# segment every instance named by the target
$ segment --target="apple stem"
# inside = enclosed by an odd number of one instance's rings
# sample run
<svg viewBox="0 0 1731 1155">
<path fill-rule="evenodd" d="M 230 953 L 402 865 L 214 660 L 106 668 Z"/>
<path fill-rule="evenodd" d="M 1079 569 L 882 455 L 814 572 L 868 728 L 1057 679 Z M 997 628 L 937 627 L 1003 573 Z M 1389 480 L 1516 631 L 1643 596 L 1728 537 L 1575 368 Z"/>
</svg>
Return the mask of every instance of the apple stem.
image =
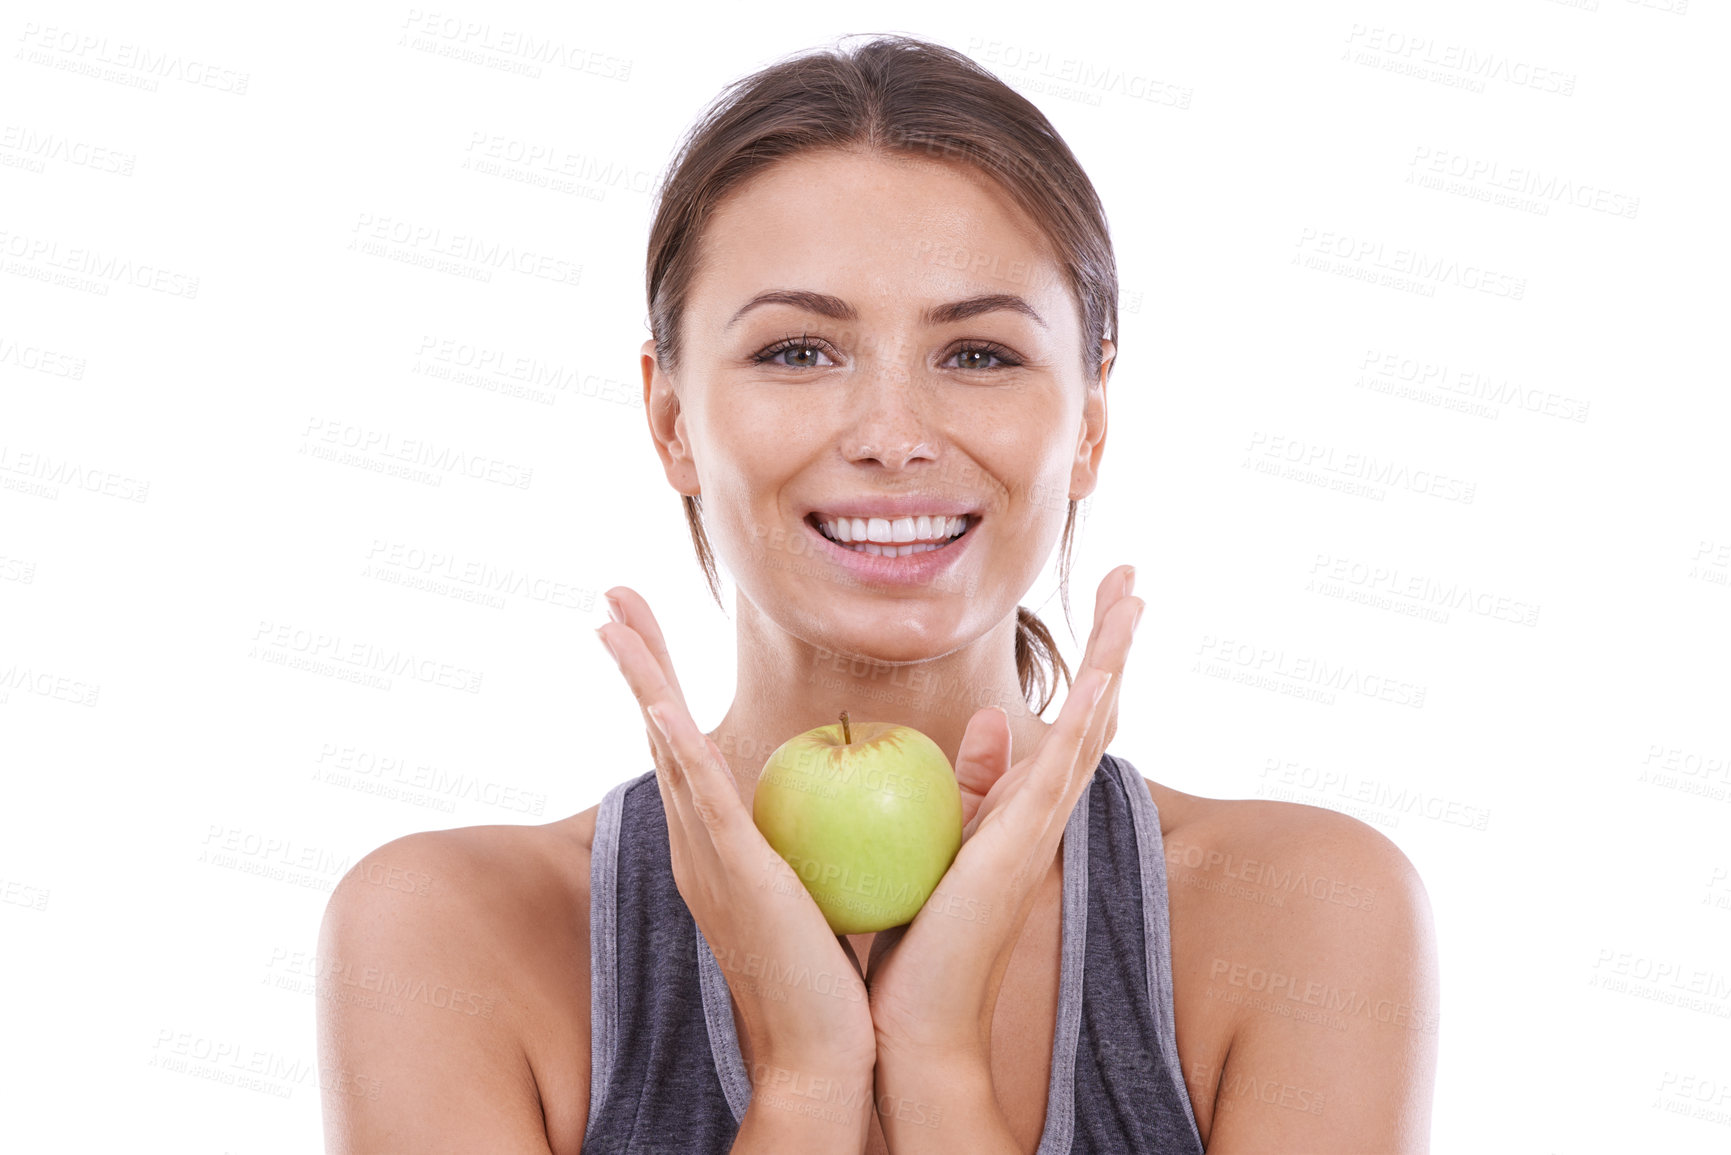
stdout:
<svg viewBox="0 0 1731 1155">
<path fill-rule="evenodd" d="M 851 744 L 851 737 L 848 720 L 848 711 L 842 710 L 840 717 L 844 738 L 844 744 Z"/>
</svg>

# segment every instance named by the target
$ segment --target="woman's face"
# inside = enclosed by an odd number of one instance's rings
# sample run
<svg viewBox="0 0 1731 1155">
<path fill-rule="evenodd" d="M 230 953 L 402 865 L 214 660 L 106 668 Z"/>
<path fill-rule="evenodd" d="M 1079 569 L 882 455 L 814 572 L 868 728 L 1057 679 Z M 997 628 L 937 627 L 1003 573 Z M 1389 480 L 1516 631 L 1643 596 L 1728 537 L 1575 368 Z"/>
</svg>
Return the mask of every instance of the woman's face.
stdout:
<svg viewBox="0 0 1731 1155">
<path fill-rule="evenodd" d="M 923 159 L 829 151 L 776 163 L 731 195 L 709 222 L 681 330 L 681 358 L 672 382 L 653 368 L 653 341 L 643 346 L 654 421 L 669 479 L 684 494 L 700 493 L 711 546 L 752 603 L 787 631 L 817 647 L 895 662 L 941 657 L 1001 624 L 1041 572 L 1064 528 L 1068 501 L 1091 493 L 1105 434 L 1103 386 L 1084 375 L 1080 311 L 1044 236 L 1003 190 L 974 169 Z M 915 537 L 891 558 L 829 540 L 822 526 L 847 537 Z M 957 524 L 921 520 L 921 514 L 968 517 L 962 537 L 936 549 L 927 546 Z M 946 317 L 943 308 L 984 297 L 989 300 Z"/>
</svg>

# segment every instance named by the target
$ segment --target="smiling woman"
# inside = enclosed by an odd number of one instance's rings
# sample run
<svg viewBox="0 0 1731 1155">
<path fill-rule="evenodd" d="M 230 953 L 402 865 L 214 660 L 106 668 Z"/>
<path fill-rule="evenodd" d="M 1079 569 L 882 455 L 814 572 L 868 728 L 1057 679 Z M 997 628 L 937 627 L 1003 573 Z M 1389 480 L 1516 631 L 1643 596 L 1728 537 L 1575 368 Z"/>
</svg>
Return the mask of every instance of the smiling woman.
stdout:
<svg viewBox="0 0 1731 1155">
<path fill-rule="evenodd" d="M 600 636 L 641 708 L 655 766 L 616 784 L 597 807 L 541 827 L 477 827 L 412 835 L 376 850 L 332 895 L 320 954 L 385 975 L 417 973 L 488 998 L 496 1016 L 384 1015 L 346 1003 L 320 1003 L 321 1057 L 328 1070 L 365 1070 L 390 1090 L 372 1100 L 326 1092 L 330 1150 L 980 1152 L 1425 1151 L 1436 1042 L 1435 954 L 1425 891 L 1400 850 L 1362 822 L 1305 805 L 1192 797 L 1143 778 L 1110 744 L 1140 601 L 1127 565 L 1100 580 L 1088 643 L 1074 680 L 1044 624 L 1020 604 L 1062 536 L 1066 574 L 1078 503 L 1095 489 L 1107 434 L 1106 388 L 1116 353 L 1116 274 L 1103 208 L 1077 160 L 1035 107 L 961 53 L 908 37 L 877 37 L 853 50 L 800 54 L 735 83 L 696 125 L 665 178 L 650 235 L 647 286 L 652 334 L 640 352 L 650 440 L 684 506 L 697 558 L 719 602 L 718 561 L 737 582 L 736 697 L 707 734 L 686 709 L 669 644 L 641 595 L 617 585 Z M 839 935 L 750 819 L 757 777 L 771 751 L 846 711 L 927 734 L 953 763 L 965 819 L 961 852 L 912 922 L 877 934 Z M 425 872 L 432 893 L 411 897 L 361 883 L 374 862 Z M 1061 679 L 1071 683 L 1055 721 L 1042 720 Z"/>
</svg>

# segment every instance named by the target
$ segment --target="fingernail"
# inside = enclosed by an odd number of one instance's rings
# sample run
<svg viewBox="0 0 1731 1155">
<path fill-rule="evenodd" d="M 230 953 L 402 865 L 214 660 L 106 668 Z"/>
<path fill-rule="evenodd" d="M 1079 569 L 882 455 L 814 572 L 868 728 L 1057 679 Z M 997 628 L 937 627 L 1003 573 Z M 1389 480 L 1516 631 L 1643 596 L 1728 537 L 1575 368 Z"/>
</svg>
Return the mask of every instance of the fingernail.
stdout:
<svg viewBox="0 0 1731 1155">
<path fill-rule="evenodd" d="M 1135 576 L 1135 568 L 1130 566 L 1125 577 L 1123 589 L 1123 596 L 1129 596 L 1134 588 Z"/>
<path fill-rule="evenodd" d="M 601 628 L 596 628 L 595 634 L 613 659 L 617 665 L 620 662 L 618 654 L 611 643 L 603 632 Z"/>
<path fill-rule="evenodd" d="M 1146 608 L 1145 604 L 1138 606 L 1132 621 L 1130 629 L 1133 637 L 1142 616 Z"/>
<path fill-rule="evenodd" d="M 605 598 L 608 608 L 609 615 L 614 622 L 623 623 L 625 620 L 620 604 L 612 595 L 608 594 Z"/>
<path fill-rule="evenodd" d="M 652 705 L 646 708 L 646 713 L 663 739 L 668 739 L 667 727 L 660 714 L 657 706 Z"/>
</svg>

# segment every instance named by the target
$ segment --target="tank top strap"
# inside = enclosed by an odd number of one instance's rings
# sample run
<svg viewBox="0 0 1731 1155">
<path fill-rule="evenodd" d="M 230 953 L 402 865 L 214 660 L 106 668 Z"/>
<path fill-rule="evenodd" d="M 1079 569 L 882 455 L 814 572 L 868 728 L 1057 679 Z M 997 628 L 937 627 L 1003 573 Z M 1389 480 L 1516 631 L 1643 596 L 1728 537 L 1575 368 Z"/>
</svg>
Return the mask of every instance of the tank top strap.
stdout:
<svg viewBox="0 0 1731 1155">
<path fill-rule="evenodd" d="M 695 923 L 673 879 L 667 824 L 654 769 L 609 789 L 598 810 L 591 862 L 591 1081 L 589 1113 L 582 1151 L 627 1154 L 728 1151 L 739 1129 L 716 1073 L 701 1005 Z"/>
<path fill-rule="evenodd" d="M 617 868 L 619 832 L 625 793 L 633 783 L 629 780 L 610 788 L 599 805 L 591 853 L 590 924 L 591 960 L 591 1081 L 586 1138 L 605 1102 L 612 1078 L 618 1032 L 617 949 Z"/>
<path fill-rule="evenodd" d="M 1177 1054 L 1167 884 L 1159 815 L 1144 778 L 1128 760 L 1107 753 L 1095 777 L 1089 828 L 1091 892 L 1089 905 L 1084 1010 L 1076 1073 L 1077 1152 L 1156 1151 L 1173 1155 L 1202 1155 L 1203 1148 Z"/>
</svg>

